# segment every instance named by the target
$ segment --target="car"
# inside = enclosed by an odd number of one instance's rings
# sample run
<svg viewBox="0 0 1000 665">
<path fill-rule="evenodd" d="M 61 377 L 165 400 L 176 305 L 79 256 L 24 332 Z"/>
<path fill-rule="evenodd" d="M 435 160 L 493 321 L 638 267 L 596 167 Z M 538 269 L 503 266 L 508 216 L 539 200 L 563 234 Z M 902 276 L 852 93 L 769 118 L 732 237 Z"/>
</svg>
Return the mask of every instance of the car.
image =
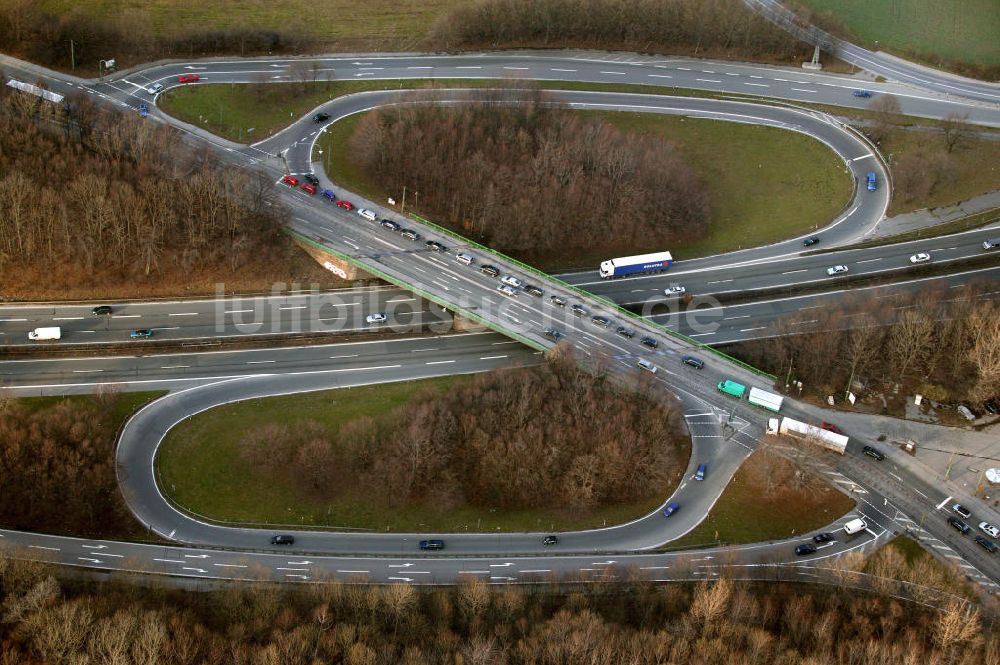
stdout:
<svg viewBox="0 0 1000 665">
<path fill-rule="evenodd" d="M 163 84 L 156 83 L 146 88 L 146 92 L 150 94 L 154 95 L 162 91 L 164 87 Z"/>
<path fill-rule="evenodd" d="M 836 425 L 825 421 L 821 421 L 821 429 L 832 432 L 836 434 L 843 434 L 842 430 Z"/>
<path fill-rule="evenodd" d="M 971 518 L 972 514 L 970 510 L 960 504 L 957 503 L 952 506 L 953 511 L 964 518 L 967 519 Z"/>
<path fill-rule="evenodd" d="M 314 195 L 316 192 L 316 188 L 313 184 L 306 182 L 301 185 L 301 189 L 310 195 Z"/>
<path fill-rule="evenodd" d="M 448 248 L 441 243 L 437 241 L 433 240 L 429 240 L 424 244 L 430 249 L 440 252 L 446 252 Z"/>
<path fill-rule="evenodd" d="M 975 536 L 975 541 L 979 544 L 985 549 L 991 553 L 997 553 L 998 547 L 996 543 L 987 539 L 982 536 Z"/>
<path fill-rule="evenodd" d="M 456 260 L 460 263 L 467 265 L 471 265 L 474 261 L 474 257 L 469 254 L 460 252 L 456 254 Z"/>
<path fill-rule="evenodd" d="M 694 476 L 694 480 L 699 481 L 703 481 L 707 470 L 707 466 L 704 462 L 697 467 L 696 472 Z"/>
<path fill-rule="evenodd" d="M 872 92 L 868 90 L 864 89 L 855 89 L 853 92 L 853 96 L 861 98 L 869 98 L 872 96 Z"/>
<path fill-rule="evenodd" d="M 132 330 L 129 334 L 130 338 L 134 339 L 139 338 L 147 338 L 151 337 L 153 333 L 151 329 L 138 329 Z"/>
<path fill-rule="evenodd" d="M 957 518 L 953 516 L 949 516 L 947 520 L 948 523 L 960 532 L 964 534 L 968 534 L 971 529 L 968 524 Z"/>
<path fill-rule="evenodd" d="M 189 74 L 183 74 L 178 77 L 178 83 L 189 83 L 198 82 L 200 79 L 200 74 L 191 73 Z"/>
<path fill-rule="evenodd" d="M 286 184 L 292 187 L 297 187 L 299 184 L 299 180 L 295 177 L 291 175 L 287 175 L 282 176 L 281 181 L 284 184 Z"/>
<path fill-rule="evenodd" d="M 344 199 L 336 200 L 336 205 L 341 208 L 349 211 L 353 210 L 354 206 L 352 203 Z"/>
<path fill-rule="evenodd" d="M 443 540 L 439 539 L 430 539 L 426 540 L 421 540 L 419 543 L 420 550 L 427 551 L 435 551 L 444 549 L 445 545 Z"/>
<path fill-rule="evenodd" d="M 394 232 L 399 232 L 401 228 L 399 224 L 391 220 L 381 220 L 380 224 L 382 227 Z"/>
<path fill-rule="evenodd" d="M 910 256 L 909 261 L 913 264 L 925 262 L 930 260 L 930 256 L 927 252 L 923 252 Z"/>
<path fill-rule="evenodd" d="M 650 361 L 645 359 L 640 359 L 637 363 L 638 367 L 647 371 L 654 374 L 656 373 L 658 368 Z"/>
<path fill-rule="evenodd" d="M 587 310 L 579 304 L 575 304 L 570 307 L 572 313 L 578 316 L 584 316 L 588 314 L 588 310 Z"/>
<path fill-rule="evenodd" d="M 820 242 L 820 238 L 817 236 L 812 236 L 803 240 L 803 245 L 808 247 L 816 244 Z"/>
<path fill-rule="evenodd" d="M 421 237 L 419 233 L 411 229 L 404 229 L 399 232 L 402 236 L 411 240 L 416 241 L 420 240 Z"/>
<path fill-rule="evenodd" d="M 564 337 L 564 334 L 558 330 L 553 328 L 545 329 L 543 334 L 547 337 L 555 341 L 558 341 Z"/>
<path fill-rule="evenodd" d="M 877 177 L 875 172 L 868 172 L 866 178 L 866 185 L 868 191 L 875 191 L 877 188 Z"/>
<path fill-rule="evenodd" d="M 617 326 L 616 333 L 622 337 L 630 339 L 634 337 L 635 333 L 633 329 L 628 328 L 624 326 Z"/>
<path fill-rule="evenodd" d="M 387 317 L 385 313 L 376 313 L 370 314 L 366 316 L 366 324 L 374 324 L 383 323 L 387 321 Z"/>
<path fill-rule="evenodd" d="M 671 286 L 664 290 L 664 295 L 668 297 L 678 297 L 684 295 L 686 292 L 686 288 L 682 286 L 678 286 L 674 285 L 676 286 Z"/>
<path fill-rule="evenodd" d="M 836 265 L 827 269 L 827 274 L 830 276 L 846 273 L 848 272 L 848 267 L 845 265 Z"/>
<path fill-rule="evenodd" d="M 377 216 L 375 212 L 371 210 L 363 208 L 359 208 L 356 212 L 360 216 L 369 221 L 373 222 L 377 221 Z"/>
<path fill-rule="evenodd" d="M 987 522 L 982 522 L 978 525 L 980 530 L 994 538 L 1000 537 L 1000 528 Z"/>
<path fill-rule="evenodd" d="M 290 545 L 294 544 L 294 537 L 291 535 L 273 535 L 270 541 L 272 545 Z"/>
<path fill-rule="evenodd" d="M 537 297 L 541 297 L 544 295 L 544 291 L 540 288 L 533 285 L 527 284 L 523 287 L 523 291 L 533 296 Z"/>
<path fill-rule="evenodd" d="M 336 201 L 336 195 L 334 191 L 329 189 L 324 189 L 322 193 L 323 197 L 331 201 Z"/>
<path fill-rule="evenodd" d="M 817 534 L 813 537 L 813 541 L 818 544 L 821 544 L 834 541 L 836 537 L 832 534 L 827 532 Z"/>
<path fill-rule="evenodd" d="M 679 510 L 680 504 L 676 502 L 670 502 L 664 507 L 663 512 L 664 516 L 669 517 Z"/>
<path fill-rule="evenodd" d="M 318 123 L 325 122 L 330 119 L 330 115 L 325 112 L 319 112 L 313 116 L 314 122 Z"/>
<path fill-rule="evenodd" d="M 112 314 L 112 307 L 109 305 L 100 305 L 102 306 L 97 306 L 92 309 L 92 315 L 97 316 L 104 316 Z"/>
<path fill-rule="evenodd" d="M 969 407 L 964 404 L 960 404 L 957 408 L 958 413 L 960 414 L 969 421 L 973 421 L 976 420 L 976 415 Z"/>
<path fill-rule="evenodd" d="M 504 275 L 499 279 L 502 283 L 510 286 L 516 288 L 520 288 L 523 284 L 523 282 L 517 278 L 509 275 Z"/>
<path fill-rule="evenodd" d="M 983 402 L 983 408 L 988 412 L 992 414 L 996 415 L 1000 414 L 1000 397 L 993 397 L 988 399 Z"/>
<path fill-rule="evenodd" d="M 699 358 L 692 356 L 684 355 L 681 359 L 683 363 L 693 367 L 697 369 L 703 369 L 705 365 L 704 361 Z"/>
<path fill-rule="evenodd" d="M 658 347 L 658 341 L 654 338 L 649 336 L 645 336 L 640 339 L 640 343 L 650 348 L 654 348 L 654 349 Z"/>
<path fill-rule="evenodd" d="M 543 538 L 543 545 L 553 545 L 558 544 L 559 540 L 556 535 L 548 535 Z"/>
<path fill-rule="evenodd" d="M 500 270 L 496 267 L 490 264 L 485 264 L 480 267 L 480 272 L 481 272 L 491 277 L 496 277 L 500 275 Z"/>
<path fill-rule="evenodd" d="M 313 185 L 318 187 L 320 183 L 319 178 L 315 174 L 311 173 L 303 174 L 303 179 L 307 182 Z"/>
<path fill-rule="evenodd" d="M 868 456 L 873 458 L 878 461 L 881 461 L 885 459 L 885 455 L 877 449 L 866 444 L 863 448 L 863 453 Z"/>
<path fill-rule="evenodd" d="M 550 302 L 555 306 L 563 308 L 567 305 L 567 301 L 563 298 L 554 294 L 553 296 L 550 296 Z"/>
<path fill-rule="evenodd" d="M 517 290 L 510 286 L 505 284 L 501 284 L 497 286 L 497 291 L 509 297 L 517 297 Z"/>
<path fill-rule="evenodd" d="M 596 315 L 591 318 L 592 323 L 599 326 L 603 327 L 607 327 L 610 323 L 610 319 L 606 317 L 598 315 Z"/>
<path fill-rule="evenodd" d="M 817 549 L 814 544 L 807 543 L 798 545 L 795 549 L 796 555 L 801 556 L 817 553 Z"/>
</svg>

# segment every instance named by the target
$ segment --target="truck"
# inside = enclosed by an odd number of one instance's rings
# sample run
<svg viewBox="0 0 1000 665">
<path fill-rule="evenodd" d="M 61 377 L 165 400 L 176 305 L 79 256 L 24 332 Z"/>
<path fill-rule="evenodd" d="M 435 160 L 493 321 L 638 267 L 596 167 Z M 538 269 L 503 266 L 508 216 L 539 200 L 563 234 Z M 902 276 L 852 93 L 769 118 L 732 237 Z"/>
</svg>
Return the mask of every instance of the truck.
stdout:
<svg viewBox="0 0 1000 665">
<path fill-rule="evenodd" d="M 847 535 L 852 536 L 865 530 L 867 527 L 866 523 L 861 518 L 855 518 L 844 524 L 844 531 Z"/>
<path fill-rule="evenodd" d="M 61 337 L 61 327 L 39 327 L 41 328 L 36 328 L 28 333 L 29 340 L 37 341 L 52 340 L 59 340 Z"/>
<path fill-rule="evenodd" d="M 668 269 L 672 263 L 672 254 L 668 251 L 619 258 L 615 258 L 601 262 L 599 273 L 602 278 L 606 279 L 634 274 L 660 272 Z"/>
<path fill-rule="evenodd" d="M 767 433 L 774 435 L 785 435 L 807 441 L 842 455 L 845 453 L 849 437 L 799 421 L 784 416 L 784 418 L 770 418 L 768 424 Z"/>
<path fill-rule="evenodd" d="M 777 413 L 780 410 L 783 400 L 782 396 L 765 391 L 755 387 L 751 387 L 749 392 L 748 401 L 752 404 Z"/>
<path fill-rule="evenodd" d="M 717 388 L 720 392 L 742 399 L 746 391 L 746 387 L 743 385 L 728 379 L 717 384 Z"/>
</svg>

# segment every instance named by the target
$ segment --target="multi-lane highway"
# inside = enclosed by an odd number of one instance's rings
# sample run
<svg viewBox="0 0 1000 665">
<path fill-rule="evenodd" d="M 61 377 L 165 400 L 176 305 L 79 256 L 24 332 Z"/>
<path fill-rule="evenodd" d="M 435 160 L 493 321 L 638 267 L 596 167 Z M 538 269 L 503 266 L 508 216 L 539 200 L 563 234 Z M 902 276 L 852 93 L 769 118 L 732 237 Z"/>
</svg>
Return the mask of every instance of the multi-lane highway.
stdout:
<svg viewBox="0 0 1000 665">
<path fill-rule="evenodd" d="M 702 372 L 679 365 L 680 354 L 707 351 L 648 320 L 634 317 L 587 293 L 492 254 L 488 259 L 505 273 L 529 279 L 545 290 L 543 297 L 501 294 L 495 280 L 453 259 L 459 249 L 484 258 L 483 250 L 431 226 L 407 221 L 425 237 L 418 243 L 385 234 L 383 228 L 298 191 L 279 186 L 282 200 L 292 210 L 293 226 L 307 239 L 422 298 L 494 328 L 536 350 L 553 345 L 543 332 L 556 321 L 582 360 L 598 359 L 616 380 L 631 384 L 640 375 L 637 360 L 651 360 L 659 370 L 650 377 L 654 386 L 681 398 L 694 441 L 691 464 L 710 458 L 715 469 L 710 482 L 682 485 L 676 492 L 688 508 L 667 519 L 656 513 L 613 529 L 567 535 L 558 549 L 598 551 L 651 547 L 683 534 L 701 519 L 761 433 L 765 415 L 728 402 L 713 386 L 724 377 L 767 388 L 771 379 L 712 354 Z M 612 55 L 519 53 L 466 56 L 401 56 L 316 59 L 319 72 L 338 78 L 497 78 L 509 76 L 677 86 L 831 104 L 859 105 L 850 92 L 857 84 L 848 78 L 747 65 Z M 143 409 L 125 428 L 119 450 L 119 466 L 125 498 L 138 517 L 163 537 L 237 548 L 269 548 L 263 532 L 204 524 L 171 508 L 156 488 L 151 462 L 159 441 L 175 422 L 212 405 L 269 394 L 440 373 L 439 361 L 409 356 L 401 345 L 392 349 L 399 362 L 383 364 L 328 365 L 301 372 L 239 371 L 233 358 L 221 360 L 231 367 L 209 370 L 232 378 L 176 391 Z M 813 135 L 836 151 L 855 178 L 875 169 L 883 186 L 873 193 L 857 189 L 851 209 L 822 232 L 825 247 L 864 235 L 881 217 L 888 201 L 888 182 L 878 157 L 858 137 L 824 113 L 734 101 L 593 92 L 559 92 L 560 100 L 575 107 L 675 113 L 776 126 Z M 79 81 L 17 62 L 4 64 L 30 78 L 41 76 L 56 92 L 83 90 L 106 102 L 133 108 L 154 98 L 143 89 L 152 81 L 174 86 L 178 73 L 198 72 L 204 82 L 249 82 L 267 71 L 276 82 L 290 81 L 290 59 L 260 59 L 165 64 L 126 73 L 101 82 Z M 912 520 L 905 505 L 922 506 L 936 491 L 902 466 L 895 475 L 904 486 L 884 496 L 866 483 L 858 447 L 871 433 L 858 430 L 847 457 L 834 469 L 860 498 L 871 537 L 880 538 Z M 406 546 L 420 534 L 306 534 L 296 546 L 308 551 L 401 553 L 373 578 L 392 582 L 391 570 L 427 566 L 430 578 L 406 577 L 410 581 L 454 581 L 471 572 L 462 559 L 412 560 Z M 781 286 L 794 268 L 808 274 L 834 262 L 831 255 L 788 258 L 795 240 L 731 257 L 713 257 L 687 272 L 675 271 L 697 289 L 717 262 L 741 263 L 725 271 L 766 286 Z M 211 138 L 223 157 L 236 165 L 254 164 L 278 178 L 288 165 L 294 172 L 312 172 L 311 151 L 318 129 L 306 119 L 250 148 Z M 1000 126 L 1000 107 L 935 96 L 897 83 L 870 86 L 879 94 L 896 94 L 905 113 L 937 118 L 965 108 L 975 122 Z M 479 534 L 448 538 L 454 551 L 484 554 L 477 569 L 516 566 L 496 556 L 543 551 L 539 534 L 516 534 L 504 543 Z M 209 559 L 213 554 L 164 547 L 162 557 L 145 557 L 164 565 L 170 574 L 206 576 L 217 570 L 183 565 L 190 558 Z M 399 101 L 398 93 L 369 93 L 324 104 L 336 116 Z M 870 270 L 860 266 L 900 257 L 883 252 L 851 256 L 855 274 Z M 630 326 L 637 334 L 631 340 L 591 321 L 597 315 Z M 359 574 L 358 558 L 344 557 L 327 560 L 335 574 Z M 814 422 L 825 415 L 821 410 L 789 401 L 785 412 Z M 29 542 L 43 537 L 7 532 L 4 539 L 43 547 L 38 552 L 63 552 L 60 545 Z M 581 559 L 544 557 L 546 571 L 580 569 Z M 937 247 L 931 261 L 956 260 L 964 248 Z M 618 574 L 629 565 L 608 559 L 597 568 L 604 574 Z M 226 553 L 233 576 L 243 576 L 236 561 L 254 554 Z M 485 353 L 465 366 L 450 369 L 478 372 L 489 357 Z M 576 316 L 550 298 L 555 295 L 586 310 Z M 77 556 L 78 565 L 108 566 L 106 558 Z M 660 341 L 655 353 L 635 341 L 645 334 Z M 772 556 L 792 559 L 789 544 L 774 545 Z M 349 195 L 353 202 L 392 216 L 374 203 Z M 468 344 L 469 336 L 445 337 L 449 344 Z M 311 577 L 308 563 L 295 573 L 297 580 Z M 995 562 L 988 559 L 986 573 L 1000 579 Z M 145 547 L 100 543 L 94 549 Z M 856 545 L 838 543 L 825 557 Z M 424 244 L 428 238 L 446 247 L 440 252 Z M 755 561 L 752 547 L 745 549 L 745 562 Z M 329 347 L 315 347 L 336 363 Z M 135 368 L 137 382 L 150 367 Z M 183 126 L 193 140 L 203 133 Z M 723 419 L 736 426 L 735 434 L 723 427 Z M 288 567 L 274 565 L 272 578 Z M 461 93 L 438 93 L 454 101 Z M 25 365 L 28 374 L 46 369 Z M 934 536 L 954 539 L 945 529 Z M 179 124 L 156 113 L 155 119 Z M 521 575 L 537 574 L 518 566 Z"/>
</svg>

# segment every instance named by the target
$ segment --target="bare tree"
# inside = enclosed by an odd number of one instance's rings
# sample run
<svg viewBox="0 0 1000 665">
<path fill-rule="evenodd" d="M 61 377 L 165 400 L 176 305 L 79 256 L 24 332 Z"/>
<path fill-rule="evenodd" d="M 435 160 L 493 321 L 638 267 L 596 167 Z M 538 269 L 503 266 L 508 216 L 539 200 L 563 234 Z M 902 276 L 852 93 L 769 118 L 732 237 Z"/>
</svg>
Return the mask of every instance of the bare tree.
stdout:
<svg viewBox="0 0 1000 665">
<path fill-rule="evenodd" d="M 945 116 L 942 121 L 942 128 L 947 152 L 950 153 L 962 142 L 970 136 L 972 129 L 968 124 L 969 112 L 960 113 L 954 112 Z"/>
<path fill-rule="evenodd" d="M 890 94 L 876 96 L 867 106 L 873 116 L 872 125 L 867 128 L 867 132 L 872 140 L 881 144 L 889 135 L 899 122 L 900 106 L 898 98 Z"/>
</svg>

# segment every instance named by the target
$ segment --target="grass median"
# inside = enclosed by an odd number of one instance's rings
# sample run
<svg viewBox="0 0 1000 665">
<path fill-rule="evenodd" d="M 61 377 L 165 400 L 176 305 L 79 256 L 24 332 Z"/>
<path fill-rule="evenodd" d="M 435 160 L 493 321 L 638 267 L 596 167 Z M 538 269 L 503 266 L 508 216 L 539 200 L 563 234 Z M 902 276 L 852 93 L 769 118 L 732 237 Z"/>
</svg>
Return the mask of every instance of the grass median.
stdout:
<svg viewBox="0 0 1000 665">
<path fill-rule="evenodd" d="M 333 431 L 358 418 L 377 418 L 421 395 L 446 393 L 469 381 L 470 377 L 444 377 L 419 381 L 366 386 L 241 402 L 214 408 L 185 421 L 172 430 L 157 453 L 156 468 L 161 490 L 179 507 L 221 523 L 384 531 L 455 532 L 477 532 L 546 531 L 597 527 L 623 522 L 651 511 L 662 502 L 661 492 L 645 501 L 578 511 L 534 510 L 500 510 L 452 504 L 446 511 L 428 504 L 406 504 L 397 507 L 347 478 L 332 501 L 318 500 L 295 484 L 275 477 L 267 477 L 240 457 L 241 438 L 250 430 L 275 423 L 294 427 L 311 420 Z"/>
</svg>

